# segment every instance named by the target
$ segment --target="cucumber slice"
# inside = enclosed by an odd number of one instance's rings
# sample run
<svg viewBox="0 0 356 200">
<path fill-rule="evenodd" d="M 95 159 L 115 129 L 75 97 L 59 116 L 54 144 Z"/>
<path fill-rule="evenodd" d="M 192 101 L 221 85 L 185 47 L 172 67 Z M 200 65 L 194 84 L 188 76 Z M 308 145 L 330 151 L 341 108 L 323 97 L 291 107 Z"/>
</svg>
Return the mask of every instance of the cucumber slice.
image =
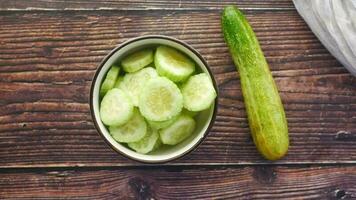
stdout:
<svg viewBox="0 0 356 200">
<path fill-rule="evenodd" d="M 110 90 L 109 90 L 104 97 L 101 102 L 100 109 L 100 116 L 103 123 L 110 126 L 117 126 L 121 125 L 125 123 L 132 117 L 133 113 L 133 105 L 130 100 L 129 98 L 124 91 L 123 91 L 119 89 L 115 88 Z"/>
<path fill-rule="evenodd" d="M 143 88 L 141 94 L 139 98 L 139 108 L 142 114 L 147 120 L 156 121 L 163 121 L 168 120 L 179 114 L 181 112 L 183 105 L 183 98 L 181 93 L 177 86 L 173 82 L 168 79 L 164 77 L 157 77 L 148 81 Z"/>
<path fill-rule="evenodd" d="M 140 140 L 146 135 L 147 131 L 147 125 L 144 119 L 136 108 L 133 112 L 134 113 L 127 123 L 121 126 L 110 126 L 109 129 L 110 134 L 111 134 L 116 141 L 121 142 L 129 143 L 130 142 L 136 142 Z"/>
<path fill-rule="evenodd" d="M 191 117 L 195 117 L 198 113 L 199 112 L 192 111 L 186 110 L 188 109 L 183 109 L 182 111 L 182 115 L 183 114 L 187 115 Z"/>
<path fill-rule="evenodd" d="M 112 66 L 108 72 L 107 71 L 106 77 L 101 86 L 100 93 L 100 97 L 103 97 L 109 90 L 113 88 L 117 79 L 118 75 L 120 71 L 120 68 L 117 66 Z"/>
<path fill-rule="evenodd" d="M 153 62 L 153 50 L 151 49 L 145 49 L 136 52 L 124 58 L 121 63 L 123 68 L 125 72 L 127 72 L 131 73 L 139 70 L 143 68 Z"/>
<path fill-rule="evenodd" d="M 144 85 L 152 78 L 158 77 L 158 75 L 155 69 L 151 67 L 147 67 L 149 68 L 145 68 L 133 73 L 129 73 L 124 76 L 122 84 L 123 85 L 122 89 L 129 95 L 131 99 L 133 104 L 138 107 L 139 96 Z"/>
<path fill-rule="evenodd" d="M 196 124 L 193 118 L 189 116 L 185 115 L 180 115 L 176 121 L 174 123 L 167 127 L 159 131 L 160 137 L 163 144 L 174 145 L 179 143 L 188 137 L 192 134 L 195 128 L 195 124 Z"/>
<path fill-rule="evenodd" d="M 134 150 L 139 153 L 146 154 L 154 150 L 158 146 L 160 142 L 159 137 L 157 130 L 151 130 L 149 127 L 147 130 L 147 134 L 140 140 L 136 142 L 128 143 L 128 146 Z"/>
<path fill-rule="evenodd" d="M 182 86 L 182 92 L 184 100 L 184 106 L 187 110 L 192 111 L 201 111 L 206 109 L 210 107 L 213 103 L 217 95 L 211 80 L 207 74 L 203 73 L 202 73 L 190 77 L 186 83 Z"/>
<path fill-rule="evenodd" d="M 156 51 L 154 59 L 154 61 L 158 74 L 162 76 L 165 76 L 171 80 L 175 82 L 180 82 L 186 80 L 190 75 L 194 73 L 195 69 L 195 63 L 186 56 L 178 51 L 172 48 L 165 46 L 159 46 Z"/>
<path fill-rule="evenodd" d="M 147 120 L 148 124 L 153 128 L 158 130 L 159 129 L 164 128 L 170 125 L 177 119 L 179 115 L 175 116 L 168 120 L 164 121 L 153 121 Z"/>
<path fill-rule="evenodd" d="M 118 89 L 122 88 L 119 86 L 121 85 L 123 80 L 123 76 L 119 76 L 116 81 L 114 87 L 115 88 L 120 88 Z"/>
</svg>

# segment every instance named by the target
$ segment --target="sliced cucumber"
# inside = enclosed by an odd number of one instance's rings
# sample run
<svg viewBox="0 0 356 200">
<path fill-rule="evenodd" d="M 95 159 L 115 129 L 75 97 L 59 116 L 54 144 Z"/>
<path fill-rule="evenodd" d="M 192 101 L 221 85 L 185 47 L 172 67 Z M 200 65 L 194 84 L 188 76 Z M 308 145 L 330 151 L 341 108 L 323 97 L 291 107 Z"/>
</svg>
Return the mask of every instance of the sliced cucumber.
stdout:
<svg viewBox="0 0 356 200">
<path fill-rule="evenodd" d="M 195 128 L 195 122 L 193 118 L 189 116 L 185 115 L 180 115 L 176 121 L 174 123 L 167 127 L 160 130 L 159 131 L 160 137 L 163 144 L 174 145 L 179 143 L 188 137 L 192 134 Z"/>
<path fill-rule="evenodd" d="M 136 142 L 140 140 L 146 135 L 147 131 L 147 125 L 144 119 L 141 115 L 139 111 L 136 109 L 134 109 L 134 113 L 132 117 L 130 118 L 128 122 L 121 126 L 110 126 L 109 129 L 110 133 L 116 141 L 121 142 L 129 143 L 130 142 Z"/>
<path fill-rule="evenodd" d="M 206 73 L 202 73 L 190 77 L 187 81 L 182 87 L 182 92 L 184 100 L 184 106 L 187 110 L 192 111 L 201 111 L 206 109 L 210 107 L 213 103 L 217 95 L 211 80 L 207 74 Z"/>
<path fill-rule="evenodd" d="M 178 51 L 172 48 L 165 46 L 159 46 L 156 51 L 154 59 L 154 61 L 158 74 L 162 76 L 165 76 L 171 80 L 175 82 L 180 82 L 186 80 L 195 70 L 195 63 L 186 56 Z"/>
<path fill-rule="evenodd" d="M 141 91 L 141 94 L 139 98 L 139 108 L 142 114 L 147 120 L 156 121 L 163 121 L 168 120 L 179 114 L 181 112 L 183 105 L 183 98 L 181 93 L 179 89 L 173 82 L 168 79 L 164 77 L 157 77 L 153 78 L 147 82 Z"/>
<path fill-rule="evenodd" d="M 145 49 L 136 52 L 124 58 L 121 63 L 123 68 L 125 72 L 127 72 L 131 73 L 139 70 L 143 68 L 153 62 L 153 50 L 151 49 Z"/>
<path fill-rule="evenodd" d="M 133 73 L 129 73 L 124 76 L 122 84 L 123 85 L 122 89 L 126 91 L 126 92 L 130 97 L 132 101 L 132 103 L 136 106 L 138 106 L 139 96 L 144 85 L 152 78 L 158 77 L 158 75 L 155 69 L 151 67 L 147 67 Z"/>
<path fill-rule="evenodd" d="M 159 137 L 158 131 L 153 129 L 148 128 L 147 130 L 147 134 L 140 140 L 136 142 L 128 143 L 128 146 L 134 150 L 139 153 L 146 154 L 154 150 L 160 142 Z"/>
<path fill-rule="evenodd" d="M 162 121 L 153 121 L 147 120 L 148 124 L 153 128 L 155 129 L 159 129 L 164 128 L 170 125 L 177 119 L 179 115 L 175 116 L 168 120 Z"/>
<path fill-rule="evenodd" d="M 117 126 L 121 125 L 125 123 L 132 117 L 133 113 L 133 105 L 130 100 L 129 98 L 124 91 L 123 91 L 119 89 L 115 88 L 110 90 L 109 90 L 104 97 L 101 102 L 100 109 L 100 116 L 103 123 L 110 126 Z"/>
<path fill-rule="evenodd" d="M 117 79 L 118 75 L 120 71 L 120 68 L 117 66 L 112 66 L 108 72 L 107 73 L 106 77 L 101 86 L 100 91 L 100 96 L 103 97 L 109 90 L 113 88 Z"/>
<path fill-rule="evenodd" d="M 119 76 L 116 81 L 114 87 L 115 88 L 120 88 L 118 89 L 122 88 L 119 86 L 121 85 L 123 80 L 123 76 Z"/>
</svg>

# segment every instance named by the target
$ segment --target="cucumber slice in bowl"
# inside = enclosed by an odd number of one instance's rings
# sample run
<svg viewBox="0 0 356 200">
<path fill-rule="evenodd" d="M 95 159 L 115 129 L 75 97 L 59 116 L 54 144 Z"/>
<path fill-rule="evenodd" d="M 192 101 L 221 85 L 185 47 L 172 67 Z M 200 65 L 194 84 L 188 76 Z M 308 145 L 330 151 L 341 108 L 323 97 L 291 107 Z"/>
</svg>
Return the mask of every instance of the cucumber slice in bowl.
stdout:
<svg viewBox="0 0 356 200">
<path fill-rule="evenodd" d="M 178 117 L 178 118 L 174 123 L 167 127 L 159 131 L 160 137 L 163 144 L 174 145 L 178 144 L 179 143 L 190 136 L 193 132 L 195 128 L 196 124 L 193 118 L 189 116 L 183 114 Z"/>
<path fill-rule="evenodd" d="M 105 79 L 102 84 L 100 90 L 100 97 L 103 97 L 109 90 L 113 88 L 116 82 L 118 75 L 120 71 L 120 68 L 117 66 L 112 66 L 108 72 Z"/>
<path fill-rule="evenodd" d="M 149 128 L 147 130 L 147 134 L 140 140 L 136 142 L 128 143 L 128 146 L 132 149 L 139 153 L 146 154 L 154 150 L 158 146 L 159 146 L 160 141 L 159 139 L 159 135 L 157 131 L 157 130 Z"/>
<path fill-rule="evenodd" d="M 135 72 L 145 67 L 151 63 L 153 62 L 153 50 L 151 49 L 145 49 L 136 52 L 126 57 L 122 60 L 121 64 L 125 72 L 129 72 L 130 73 Z"/>
<path fill-rule="evenodd" d="M 125 123 L 132 117 L 133 113 L 133 106 L 129 98 L 124 91 L 120 90 L 121 89 L 114 88 L 107 92 L 102 101 L 101 100 L 100 111 L 100 117 L 102 121 L 105 125 L 112 126 L 117 126 L 121 125 Z"/>
<path fill-rule="evenodd" d="M 181 82 L 185 80 L 191 75 L 194 73 L 195 69 L 195 63 L 189 58 L 175 49 L 165 46 L 159 46 L 157 49 L 155 54 L 154 61 L 157 71 L 160 76 L 164 76 L 175 82 Z"/>
<path fill-rule="evenodd" d="M 180 113 L 183 107 L 183 97 L 179 89 L 173 82 L 168 79 L 164 77 L 158 77 L 152 79 L 148 81 L 142 90 L 139 99 L 139 107 L 140 111 L 144 117 L 148 120 L 155 121 L 163 121 L 168 120 L 172 118 Z"/>
<path fill-rule="evenodd" d="M 158 75 L 155 69 L 151 67 L 147 67 L 133 73 L 129 73 L 124 76 L 123 81 L 121 85 L 123 90 L 129 95 L 131 99 L 133 104 L 138 107 L 139 96 L 143 87 L 147 82 L 148 81 L 153 78 L 158 77 Z"/>
<path fill-rule="evenodd" d="M 116 141 L 121 142 L 129 143 L 130 142 L 136 142 L 142 139 L 146 135 L 147 131 L 147 125 L 144 118 L 141 116 L 140 112 L 136 109 L 134 109 L 134 113 L 132 117 L 130 118 L 128 122 L 121 126 L 110 126 L 109 129 L 110 134 L 111 134 Z"/>
<path fill-rule="evenodd" d="M 184 106 L 187 110 L 192 111 L 201 111 L 207 109 L 213 104 L 215 99 L 217 95 L 211 80 L 207 74 L 203 73 L 202 73 L 190 77 L 187 81 L 182 87 L 182 92 L 184 100 Z"/>
</svg>

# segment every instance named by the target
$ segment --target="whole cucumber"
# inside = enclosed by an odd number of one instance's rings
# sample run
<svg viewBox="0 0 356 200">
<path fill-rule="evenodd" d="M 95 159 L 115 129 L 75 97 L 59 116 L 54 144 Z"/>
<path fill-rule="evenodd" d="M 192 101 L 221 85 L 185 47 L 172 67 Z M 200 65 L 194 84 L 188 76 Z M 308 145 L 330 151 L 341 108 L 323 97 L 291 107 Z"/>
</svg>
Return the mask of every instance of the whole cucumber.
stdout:
<svg viewBox="0 0 356 200">
<path fill-rule="evenodd" d="M 270 71 L 266 60 L 261 49 L 258 41 L 252 29 L 244 15 L 234 6 L 227 6 L 222 13 L 222 28 L 225 40 L 228 46 L 234 62 L 240 75 L 240 80 L 250 128 L 253 139 L 256 146 L 259 151 L 266 159 L 273 160 L 279 159 L 287 153 L 289 144 L 288 128 L 284 110 L 277 88 Z"/>
</svg>

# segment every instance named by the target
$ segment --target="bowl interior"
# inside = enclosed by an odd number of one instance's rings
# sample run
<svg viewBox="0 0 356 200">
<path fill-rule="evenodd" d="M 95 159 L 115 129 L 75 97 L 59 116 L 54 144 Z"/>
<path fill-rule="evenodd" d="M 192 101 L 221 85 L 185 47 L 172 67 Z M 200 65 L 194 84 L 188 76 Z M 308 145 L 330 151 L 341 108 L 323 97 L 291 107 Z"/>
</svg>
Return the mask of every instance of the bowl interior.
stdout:
<svg viewBox="0 0 356 200">
<path fill-rule="evenodd" d="M 146 155 L 140 154 L 117 142 L 113 139 L 104 124 L 101 122 L 99 112 L 99 94 L 100 86 L 107 72 L 111 66 L 119 61 L 127 55 L 139 49 L 163 45 L 169 46 L 177 49 L 189 56 L 197 64 L 196 69 L 209 74 L 214 84 L 215 89 L 217 92 L 215 81 L 204 63 L 186 44 L 177 42 L 173 39 L 169 38 L 155 37 L 144 37 L 138 38 L 126 42 L 112 52 L 106 59 L 106 60 L 97 73 L 96 78 L 94 78 L 94 85 L 92 89 L 92 107 L 95 121 L 97 126 L 107 141 L 114 149 L 131 158 L 142 162 L 153 163 L 168 161 L 181 156 L 185 154 L 197 146 L 202 139 L 203 139 L 209 128 L 210 124 L 212 125 L 217 99 L 210 109 L 201 112 L 195 117 L 196 121 L 196 128 L 193 134 L 188 138 L 182 142 L 174 146 L 166 146 Z"/>
</svg>

